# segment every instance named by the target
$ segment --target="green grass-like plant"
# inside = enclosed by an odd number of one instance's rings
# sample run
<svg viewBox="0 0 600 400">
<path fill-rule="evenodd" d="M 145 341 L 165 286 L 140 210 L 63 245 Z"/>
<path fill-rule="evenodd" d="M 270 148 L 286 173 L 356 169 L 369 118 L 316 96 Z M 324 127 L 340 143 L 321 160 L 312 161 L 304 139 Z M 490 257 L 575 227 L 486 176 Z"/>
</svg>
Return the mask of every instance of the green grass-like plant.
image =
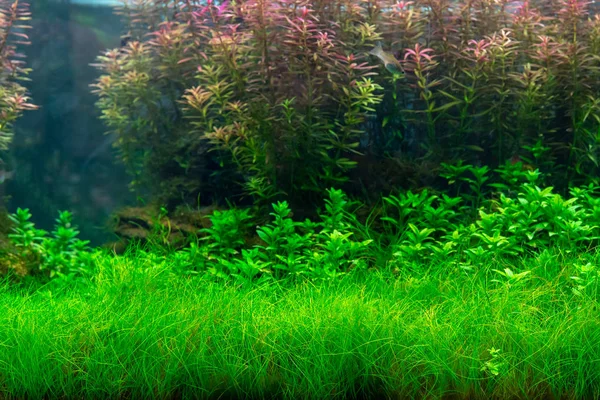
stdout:
<svg viewBox="0 0 600 400">
<path fill-rule="evenodd" d="M 396 277 L 386 270 L 365 274 L 358 270 L 332 280 L 285 283 L 274 281 L 243 287 L 235 282 L 224 283 L 200 277 L 184 278 L 173 273 L 174 258 L 157 257 L 141 249 L 118 257 L 106 252 L 94 259 L 96 279 L 90 289 L 57 292 L 44 287 L 29 293 L 4 284 L 0 285 L 0 334 L 4 344 L 0 347 L 2 396 L 34 398 L 60 396 L 93 398 L 212 398 L 220 396 L 263 398 L 415 398 L 452 396 L 472 399 L 529 398 L 594 398 L 600 395 L 599 357 L 595 337 L 600 334 L 597 308 L 598 290 L 592 283 L 583 297 L 570 289 L 583 290 L 569 276 L 582 275 L 600 260 L 598 252 L 564 256 L 556 249 L 508 262 L 501 259 L 482 264 L 475 274 L 455 274 L 451 261 L 434 265 L 444 274 Z"/>
</svg>

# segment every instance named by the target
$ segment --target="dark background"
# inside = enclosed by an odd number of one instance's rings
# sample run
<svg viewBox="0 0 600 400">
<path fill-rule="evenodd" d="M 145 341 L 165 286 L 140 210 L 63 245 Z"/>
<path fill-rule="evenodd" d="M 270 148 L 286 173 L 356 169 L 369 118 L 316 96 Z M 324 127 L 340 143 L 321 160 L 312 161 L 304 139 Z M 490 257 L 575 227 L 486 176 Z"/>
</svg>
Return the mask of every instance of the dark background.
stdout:
<svg viewBox="0 0 600 400">
<path fill-rule="evenodd" d="M 18 207 L 31 209 L 35 223 L 42 229 L 51 229 L 59 210 L 71 210 L 74 215 L 74 221 L 80 228 L 82 237 L 97 245 L 113 238 L 107 228 L 108 216 L 117 208 L 134 200 L 127 187 L 128 179 L 121 165 L 115 161 L 111 137 L 104 134 L 105 128 L 94 105 L 97 99 L 90 87 L 100 73 L 90 65 L 104 49 L 119 47 L 122 32 L 121 21 L 110 6 L 96 6 L 76 4 L 62 0 L 33 0 L 31 4 L 32 17 L 30 35 L 32 44 L 25 48 L 28 66 L 34 69 L 27 84 L 33 103 L 40 106 L 39 110 L 25 113 L 17 124 L 10 159 L 11 166 L 16 172 L 15 177 L 6 183 L 6 193 L 11 197 L 7 203 L 10 213 Z"/>
</svg>

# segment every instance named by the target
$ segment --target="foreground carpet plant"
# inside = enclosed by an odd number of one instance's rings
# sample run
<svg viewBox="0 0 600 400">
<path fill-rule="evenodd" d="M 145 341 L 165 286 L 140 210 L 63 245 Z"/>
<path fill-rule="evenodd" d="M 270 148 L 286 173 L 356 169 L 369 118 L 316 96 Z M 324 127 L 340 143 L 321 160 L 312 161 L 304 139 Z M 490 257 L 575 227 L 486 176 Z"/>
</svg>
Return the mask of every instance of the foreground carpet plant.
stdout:
<svg viewBox="0 0 600 400">
<path fill-rule="evenodd" d="M 34 292 L 3 285 L 0 294 L 0 336 L 0 387 L 5 398 L 71 398 L 85 394 L 86 398 L 322 398 L 529 398 L 597 398 L 600 394 L 600 323 L 597 299 L 575 296 L 568 288 L 569 275 L 585 264 L 598 264 L 600 254 L 581 254 L 569 257 L 549 251 L 510 263 L 510 268 L 531 270 L 530 279 L 512 282 L 497 280 L 491 270 L 507 267 L 506 262 L 492 262 L 470 277 L 446 263 L 436 265 L 446 276 L 396 277 L 384 272 L 354 272 L 338 280 L 290 285 L 273 282 L 252 289 L 173 275 L 173 262 L 139 250 L 122 258 L 106 254 L 97 258 L 95 285 L 75 291 L 40 288 Z"/>
</svg>

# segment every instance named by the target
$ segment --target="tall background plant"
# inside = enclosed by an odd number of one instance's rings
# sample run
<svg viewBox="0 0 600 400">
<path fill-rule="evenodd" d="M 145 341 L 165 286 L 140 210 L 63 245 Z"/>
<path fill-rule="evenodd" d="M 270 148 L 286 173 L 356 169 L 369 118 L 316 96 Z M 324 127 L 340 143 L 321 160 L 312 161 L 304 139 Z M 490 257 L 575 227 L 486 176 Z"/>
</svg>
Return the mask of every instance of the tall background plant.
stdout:
<svg viewBox="0 0 600 400">
<path fill-rule="evenodd" d="M 343 187 L 351 194 L 367 195 L 391 190 L 390 186 L 419 186 L 443 184 L 436 179 L 441 163 L 454 164 L 460 161 L 494 170 L 506 163 L 539 169 L 561 191 L 571 184 L 597 180 L 600 123 L 599 82 L 600 19 L 590 11 L 590 3 L 579 0 L 483 1 L 418 0 L 414 1 L 358 0 L 307 1 L 287 0 L 218 1 L 124 0 L 120 12 L 129 24 L 128 43 L 101 56 L 98 66 L 104 73 L 95 86 L 108 127 L 116 135 L 121 157 L 135 177 L 132 183 L 151 188 L 162 201 L 173 203 L 249 195 L 256 202 L 267 203 L 283 195 L 293 204 L 317 201 L 326 187 Z M 392 73 L 368 53 L 378 43 L 402 64 L 403 72 Z"/>
<path fill-rule="evenodd" d="M 30 70 L 26 68 L 23 59 L 23 54 L 19 52 L 19 47 L 30 43 L 25 30 L 30 27 L 26 24 L 30 17 L 27 3 L 17 0 L 0 0 L 0 63 L 1 67 L 0 74 L 0 152 L 8 150 L 13 137 L 13 125 L 16 119 L 26 110 L 31 110 L 37 108 L 29 102 L 26 88 L 20 84 L 26 79 L 26 75 Z M 3 162 L 0 153 L 0 162 Z"/>
</svg>

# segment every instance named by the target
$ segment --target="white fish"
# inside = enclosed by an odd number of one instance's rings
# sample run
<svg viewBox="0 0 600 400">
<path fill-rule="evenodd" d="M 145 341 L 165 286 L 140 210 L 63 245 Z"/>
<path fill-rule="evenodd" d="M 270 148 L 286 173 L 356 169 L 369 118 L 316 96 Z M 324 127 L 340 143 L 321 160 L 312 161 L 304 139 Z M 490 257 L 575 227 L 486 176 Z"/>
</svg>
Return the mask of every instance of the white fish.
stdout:
<svg viewBox="0 0 600 400">
<path fill-rule="evenodd" d="M 390 53 L 384 51 L 382 47 L 381 43 L 377 43 L 377 45 L 368 53 L 375 56 L 379 58 L 383 63 L 387 70 L 395 74 L 400 74 L 404 72 L 403 68 L 399 61 Z"/>
</svg>

